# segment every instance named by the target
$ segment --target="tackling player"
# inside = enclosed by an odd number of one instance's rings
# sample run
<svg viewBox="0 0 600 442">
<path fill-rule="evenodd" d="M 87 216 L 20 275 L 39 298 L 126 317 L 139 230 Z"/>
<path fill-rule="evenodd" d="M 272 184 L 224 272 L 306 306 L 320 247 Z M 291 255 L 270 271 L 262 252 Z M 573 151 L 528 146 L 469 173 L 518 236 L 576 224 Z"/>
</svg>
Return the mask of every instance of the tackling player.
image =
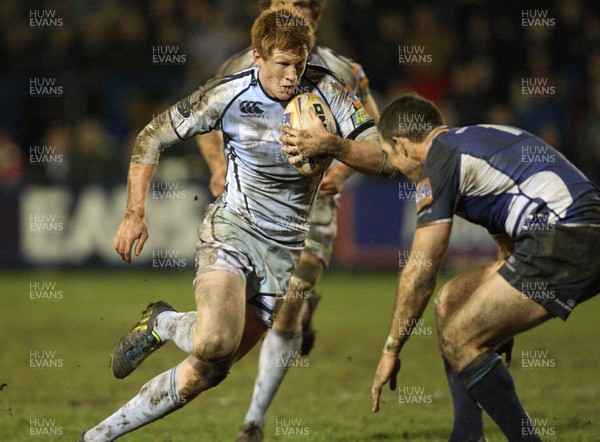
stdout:
<svg viewBox="0 0 600 442">
<path fill-rule="evenodd" d="M 375 376 L 372 388 L 373 411 L 378 411 L 381 389 L 387 381 L 394 390 L 400 366 L 399 354 L 410 334 L 410 327 L 422 314 L 434 290 L 438 270 L 446 252 L 455 214 L 488 229 L 505 253 L 507 257 L 462 275 L 444 285 L 436 300 L 435 311 L 441 351 L 456 382 L 453 392 L 473 408 L 480 404 L 498 425 L 509 440 L 542 440 L 519 401 L 512 378 L 493 349 L 514 335 L 532 328 L 554 317 L 566 320 L 575 306 L 600 292 L 600 191 L 579 171 L 558 152 L 541 139 L 515 127 L 483 125 L 454 128 L 444 126 L 442 115 L 433 103 L 416 95 L 405 95 L 392 102 L 384 109 L 378 126 L 384 150 L 394 166 L 417 184 L 417 224 L 411 254 L 434 264 L 426 267 L 410 260 L 401 275 L 391 327 Z M 423 125 L 403 126 L 402 121 L 420 121 Z M 527 154 L 542 149 L 546 154 L 539 158 Z M 459 440 L 475 440 L 467 435 Z M 299 149 L 310 156 L 315 152 Z"/>
<path fill-rule="evenodd" d="M 267 334 L 262 344 L 258 371 L 251 403 L 242 426 L 238 441 L 262 441 L 263 429 L 267 410 L 293 361 L 298 354 L 307 355 L 313 346 L 315 335 L 311 325 L 312 314 L 319 298 L 313 287 L 329 263 L 337 230 L 338 199 L 345 180 L 353 173 L 352 169 L 342 163 L 334 162 L 324 176 L 312 215 L 310 228 L 303 252 L 290 282 L 290 288 L 285 296 L 283 304 L 277 315 L 272 328 Z M 369 115 L 377 121 L 378 109 L 368 86 L 368 80 L 361 66 L 323 46 L 315 45 L 309 54 L 308 63 L 329 68 L 334 72 L 350 87 Z M 213 131 L 196 137 L 200 149 L 211 171 L 210 190 L 216 198 L 224 189 L 227 168 L 223 154 L 223 142 L 219 132 Z M 284 5 L 292 6 L 306 18 L 316 32 L 318 23 L 325 0 L 259 0 L 261 9 L 276 9 Z M 226 61 L 217 71 L 217 76 L 228 75 L 253 66 L 252 48 L 248 48 Z"/>
<path fill-rule="evenodd" d="M 215 203 L 207 208 L 196 249 L 196 276 L 194 283 L 197 312 L 178 313 L 164 301 L 152 304 L 144 311 L 142 319 L 118 342 L 113 355 L 112 369 L 116 378 L 125 378 L 146 358 L 170 339 L 189 355 L 183 362 L 146 383 L 135 397 L 106 419 L 80 436 L 79 441 L 103 441 L 112 440 L 165 416 L 184 406 L 202 392 L 217 385 L 225 379 L 231 366 L 252 348 L 271 324 L 276 296 L 282 296 L 302 250 L 316 193 L 321 180 L 300 175 L 297 170 L 281 160 L 282 147 L 279 139 L 283 110 L 298 89 L 312 91 L 329 104 L 343 139 L 334 135 L 329 142 L 346 148 L 337 152 L 339 160 L 362 172 L 390 175 L 394 172 L 379 144 L 379 138 L 372 119 L 358 121 L 356 115 L 364 111 L 332 73 L 325 68 L 305 65 L 314 40 L 313 31 L 303 17 L 290 7 L 262 13 L 254 23 L 251 34 L 255 67 L 211 81 L 152 120 L 136 138 L 128 178 L 128 196 L 125 216 L 114 237 L 114 247 L 125 261 L 131 262 L 133 250 L 139 256 L 148 237 L 145 213 L 146 194 L 162 150 L 183 139 L 218 128 L 226 135 L 227 189 Z M 298 142 L 305 138 L 306 131 L 298 136 Z"/>
</svg>

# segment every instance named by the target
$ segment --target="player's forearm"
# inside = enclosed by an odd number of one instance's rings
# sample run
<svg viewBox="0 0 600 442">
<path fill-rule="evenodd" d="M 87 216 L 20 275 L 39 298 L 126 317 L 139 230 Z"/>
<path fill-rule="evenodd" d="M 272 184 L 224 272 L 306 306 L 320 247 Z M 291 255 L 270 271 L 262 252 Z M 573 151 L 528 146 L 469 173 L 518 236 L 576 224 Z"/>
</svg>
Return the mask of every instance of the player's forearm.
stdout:
<svg viewBox="0 0 600 442">
<path fill-rule="evenodd" d="M 130 164 L 128 176 L 128 193 L 126 211 L 126 217 L 134 217 L 145 218 L 146 197 L 156 166 L 147 164 L 139 164 L 131 162 Z"/>
<path fill-rule="evenodd" d="M 409 337 L 412 330 L 417 324 L 423 313 L 434 291 L 436 282 L 436 273 L 429 268 L 421 268 L 416 265 L 412 266 L 409 266 L 402 272 L 398 286 L 398 292 L 396 297 L 396 301 L 389 332 L 389 336 L 397 341 L 395 348 L 392 352 L 399 353 L 405 343 Z"/>
<path fill-rule="evenodd" d="M 368 175 L 375 175 L 390 176 L 394 175 L 395 170 L 389 163 L 386 156 L 381 149 L 379 143 L 375 141 L 361 140 L 361 141 L 346 139 L 331 135 L 329 142 L 329 153 L 336 157 L 338 160 L 361 173 Z"/>
<path fill-rule="evenodd" d="M 168 111 L 166 111 L 153 119 L 137 136 L 134 145 L 128 175 L 128 194 L 126 210 L 126 217 L 132 217 L 134 216 L 142 218 L 145 216 L 145 205 L 148 189 L 162 150 L 179 140 L 169 121 Z"/>
</svg>

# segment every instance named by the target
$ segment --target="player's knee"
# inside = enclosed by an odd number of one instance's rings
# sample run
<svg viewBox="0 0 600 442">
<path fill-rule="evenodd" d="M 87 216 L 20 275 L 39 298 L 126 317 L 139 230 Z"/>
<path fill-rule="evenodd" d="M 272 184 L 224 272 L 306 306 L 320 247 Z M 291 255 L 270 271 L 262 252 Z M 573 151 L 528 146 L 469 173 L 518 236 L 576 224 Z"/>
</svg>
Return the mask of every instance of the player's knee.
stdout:
<svg viewBox="0 0 600 442">
<path fill-rule="evenodd" d="M 214 335 L 209 337 L 205 337 L 201 339 L 197 339 L 194 345 L 194 356 L 201 361 L 206 363 L 213 364 L 220 363 L 233 358 L 240 343 L 231 338 Z"/>
<path fill-rule="evenodd" d="M 308 299 L 312 291 L 313 285 L 314 287 L 314 282 L 305 280 L 300 277 L 293 275 L 290 280 L 289 286 L 290 286 L 285 298 L 288 305 L 289 310 L 299 310 L 302 303 Z M 290 309 L 289 307 L 294 306 Z"/>
<path fill-rule="evenodd" d="M 290 331 L 294 330 L 299 327 L 300 321 L 300 314 L 302 306 L 301 302 L 298 306 L 299 308 L 292 311 L 288 309 L 283 309 L 278 313 L 275 321 L 273 325 L 273 328 L 280 331 Z"/>
<path fill-rule="evenodd" d="M 448 325 L 441 328 L 438 332 L 438 336 L 439 346 L 442 353 L 448 360 L 455 360 L 460 352 L 461 344 L 460 333 L 456 330 L 450 325 Z"/>
<path fill-rule="evenodd" d="M 292 275 L 290 282 L 290 289 L 286 294 L 283 305 L 277 315 L 273 328 L 282 331 L 294 331 L 300 326 L 300 320 L 304 305 L 311 295 L 314 283 L 309 281 L 304 280 L 296 275 Z"/>
<path fill-rule="evenodd" d="M 221 383 L 228 375 L 228 364 L 211 364 L 198 361 L 194 369 L 187 373 L 187 377 L 180 392 L 180 396 L 187 401 L 190 401 L 202 392 L 214 387 Z"/>
</svg>

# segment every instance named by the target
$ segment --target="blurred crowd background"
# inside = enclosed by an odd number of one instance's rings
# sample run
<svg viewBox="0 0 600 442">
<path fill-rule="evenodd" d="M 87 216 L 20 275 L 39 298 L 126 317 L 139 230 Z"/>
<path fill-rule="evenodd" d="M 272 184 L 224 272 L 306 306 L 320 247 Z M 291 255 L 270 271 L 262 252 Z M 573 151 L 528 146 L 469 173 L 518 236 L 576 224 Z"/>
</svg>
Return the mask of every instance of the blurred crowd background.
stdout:
<svg viewBox="0 0 600 442">
<path fill-rule="evenodd" d="M 249 29 L 258 12 L 257 0 L 5 0 L 0 3 L 0 186 L 3 192 L 18 188 L 24 182 L 78 184 L 85 181 L 124 182 L 134 137 L 150 119 L 206 81 L 226 58 L 249 45 Z M 488 123 L 516 125 L 541 136 L 600 184 L 600 2 L 579 0 L 545 1 L 449 0 L 423 1 L 375 0 L 328 0 L 318 30 L 318 41 L 361 63 L 370 79 L 370 87 L 380 107 L 404 91 L 415 91 L 436 102 L 443 109 L 450 125 Z M 189 175 L 207 182 L 207 171 L 193 142 L 186 142 L 169 153 L 182 158 Z M 30 152 L 52 146 L 54 155 L 60 155 L 60 164 L 32 164 Z M 60 87 L 59 94 L 31 95 L 31 80 L 42 78 Z M 398 55 L 421 47 L 427 62 L 402 63 Z M 157 63 L 153 53 L 175 50 L 178 62 Z M 545 92 L 524 93 L 523 85 L 533 79 L 546 86 Z M 32 27 L 45 14 L 62 20 Z"/>
</svg>

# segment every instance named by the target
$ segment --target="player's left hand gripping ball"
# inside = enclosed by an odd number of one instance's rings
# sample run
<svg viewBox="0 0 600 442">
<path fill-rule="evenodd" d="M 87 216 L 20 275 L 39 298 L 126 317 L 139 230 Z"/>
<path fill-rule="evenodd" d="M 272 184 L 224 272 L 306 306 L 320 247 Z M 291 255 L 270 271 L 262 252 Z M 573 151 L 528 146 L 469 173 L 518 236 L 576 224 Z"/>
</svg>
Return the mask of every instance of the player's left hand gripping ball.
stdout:
<svg viewBox="0 0 600 442">
<path fill-rule="evenodd" d="M 307 129 L 314 124 L 310 112 L 312 108 L 327 131 L 332 134 L 336 134 L 336 123 L 333 114 L 325 102 L 313 93 L 307 92 L 296 96 L 289 102 L 284 111 L 283 120 L 283 126 L 299 130 Z M 334 158 L 329 155 L 320 155 L 315 157 L 304 157 L 302 164 L 294 164 L 294 167 L 303 175 L 313 177 L 321 176 L 327 169 Z"/>
</svg>

